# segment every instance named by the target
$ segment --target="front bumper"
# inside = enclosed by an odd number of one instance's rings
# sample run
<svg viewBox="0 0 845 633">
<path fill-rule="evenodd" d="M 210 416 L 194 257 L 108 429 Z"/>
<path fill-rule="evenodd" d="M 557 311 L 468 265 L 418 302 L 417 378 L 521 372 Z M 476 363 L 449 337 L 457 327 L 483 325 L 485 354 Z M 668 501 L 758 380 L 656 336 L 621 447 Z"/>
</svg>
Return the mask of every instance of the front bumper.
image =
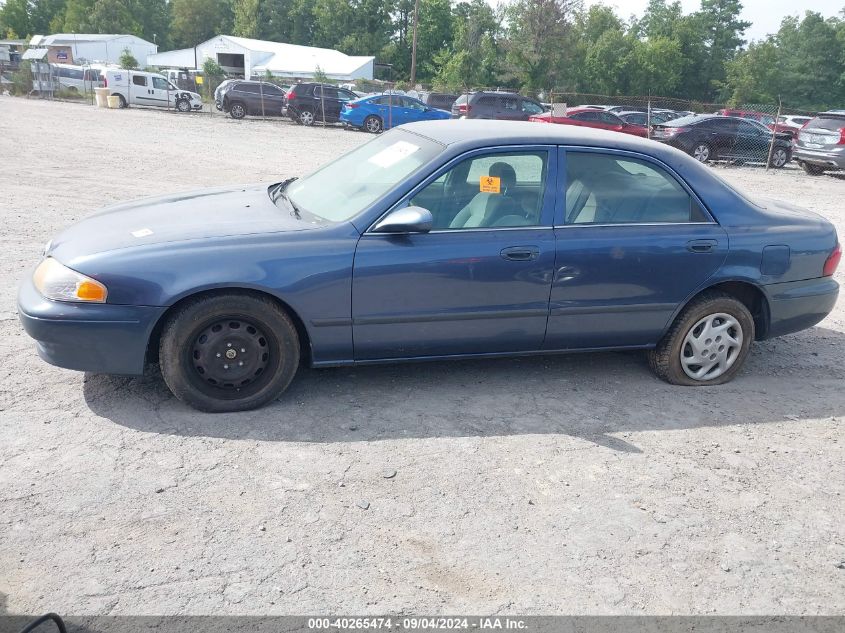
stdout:
<svg viewBox="0 0 845 633">
<path fill-rule="evenodd" d="M 19 318 L 25 330 L 36 342 L 38 355 L 50 364 L 69 369 L 102 373 L 138 375 L 143 373 L 148 341 L 154 327 L 167 308 L 161 307 L 61 302 L 45 299 L 35 288 L 30 277 L 21 286 L 18 296 Z"/>
<path fill-rule="evenodd" d="M 845 169 L 845 146 L 838 147 L 833 149 L 819 150 L 809 149 L 796 145 L 794 149 L 793 156 L 795 160 L 809 163 L 815 165 L 838 169 Z"/>
<path fill-rule="evenodd" d="M 813 279 L 775 284 L 763 286 L 769 304 L 769 326 L 763 338 L 772 338 L 812 327 L 822 320 L 833 310 L 838 297 L 839 285 L 831 276 Z"/>
</svg>

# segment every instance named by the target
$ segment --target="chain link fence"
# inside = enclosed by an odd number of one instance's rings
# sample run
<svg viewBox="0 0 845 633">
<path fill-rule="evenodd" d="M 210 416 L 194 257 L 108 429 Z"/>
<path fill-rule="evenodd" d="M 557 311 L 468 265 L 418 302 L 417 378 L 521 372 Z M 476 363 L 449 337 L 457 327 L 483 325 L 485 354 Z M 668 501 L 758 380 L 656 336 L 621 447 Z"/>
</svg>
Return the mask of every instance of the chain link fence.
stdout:
<svg viewBox="0 0 845 633">
<path fill-rule="evenodd" d="M 168 74 L 167 110 L 177 109 L 171 90 L 188 90 L 199 94 L 203 103 L 202 109 L 193 111 L 213 117 L 249 118 L 338 128 L 343 104 L 359 96 L 381 95 L 379 125 L 354 125 L 366 131 L 377 132 L 399 125 L 407 119 L 408 97 L 422 101 L 426 107 L 447 111 L 454 117 L 514 120 L 544 119 L 554 123 L 604 128 L 670 143 L 704 161 L 784 167 L 790 162 L 792 147 L 800 129 L 815 113 L 795 108 L 785 103 L 726 104 L 651 95 L 628 96 L 579 93 L 562 90 L 519 91 L 500 86 L 476 87 L 464 86 L 461 90 L 409 89 L 400 83 L 374 80 L 359 80 L 353 83 L 323 82 L 307 102 L 288 103 L 288 95 L 302 82 L 288 80 L 267 74 L 247 81 L 219 76 L 206 76 L 191 70 L 190 85 L 175 85 Z M 5 75 L 4 89 L 16 95 L 95 104 L 94 91 L 98 84 L 90 67 L 67 70 L 61 66 L 32 61 Z M 731 118 L 724 124 L 727 131 L 717 139 L 688 146 L 679 130 L 695 116 L 716 114 Z"/>
</svg>

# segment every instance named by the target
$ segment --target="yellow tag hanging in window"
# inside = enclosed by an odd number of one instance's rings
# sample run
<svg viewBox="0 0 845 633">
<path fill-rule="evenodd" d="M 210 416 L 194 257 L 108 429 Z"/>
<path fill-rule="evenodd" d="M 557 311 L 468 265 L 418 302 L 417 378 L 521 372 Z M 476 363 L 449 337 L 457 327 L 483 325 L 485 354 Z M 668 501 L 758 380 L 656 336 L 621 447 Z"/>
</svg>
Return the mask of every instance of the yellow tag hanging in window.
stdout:
<svg viewBox="0 0 845 633">
<path fill-rule="evenodd" d="M 480 179 L 480 192 L 500 194 L 501 189 L 501 182 L 499 177 L 487 176 L 482 176 Z"/>
</svg>

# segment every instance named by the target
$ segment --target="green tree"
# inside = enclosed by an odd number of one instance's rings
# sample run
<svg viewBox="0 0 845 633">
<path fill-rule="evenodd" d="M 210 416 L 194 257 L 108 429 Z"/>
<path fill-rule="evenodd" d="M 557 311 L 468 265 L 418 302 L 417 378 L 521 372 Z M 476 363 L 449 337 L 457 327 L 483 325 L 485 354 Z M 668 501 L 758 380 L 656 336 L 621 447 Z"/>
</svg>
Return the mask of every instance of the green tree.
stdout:
<svg viewBox="0 0 845 633">
<path fill-rule="evenodd" d="M 139 66 L 137 59 L 134 57 L 128 48 L 125 48 L 120 56 L 119 60 L 119 64 L 121 68 L 129 70 L 133 70 L 138 68 Z"/>
<path fill-rule="evenodd" d="M 0 8 L 0 34 L 16 38 L 19 37 L 25 37 L 33 34 L 32 28 L 33 26 L 30 18 L 29 5 L 28 0 L 6 0 L 5 4 Z"/>
<path fill-rule="evenodd" d="M 170 10 L 172 17 L 170 34 L 173 45 L 177 47 L 192 47 L 222 33 L 230 33 L 233 25 L 231 6 L 227 0 L 170 0 Z"/>
<path fill-rule="evenodd" d="M 742 3 L 738 0 L 702 0 L 701 9 L 696 15 L 706 49 L 705 57 L 702 69 L 708 84 L 706 97 L 714 97 L 726 79 L 726 65 L 735 57 L 744 42 L 742 35 L 751 24 L 738 18 L 742 11 Z"/>
<path fill-rule="evenodd" d="M 234 22 L 233 35 L 249 38 L 257 38 L 259 35 L 259 9 L 260 5 L 259 0 L 234 0 L 233 4 L 234 14 Z"/>
<path fill-rule="evenodd" d="M 507 59 L 514 75 L 524 87 L 531 89 L 548 88 L 560 84 L 566 77 L 567 69 L 565 63 L 569 46 L 569 36 L 575 15 L 581 8 L 581 0 L 516 0 L 507 8 L 508 30 Z"/>
<path fill-rule="evenodd" d="M 501 82 L 503 55 L 500 45 L 501 20 L 485 0 L 469 0 L 456 5 L 452 12 L 452 46 L 442 49 L 435 57 L 436 76 L 435 83 L 445 89 L 458 90 L 472 86 L 491 86 Z"/>
</svg>

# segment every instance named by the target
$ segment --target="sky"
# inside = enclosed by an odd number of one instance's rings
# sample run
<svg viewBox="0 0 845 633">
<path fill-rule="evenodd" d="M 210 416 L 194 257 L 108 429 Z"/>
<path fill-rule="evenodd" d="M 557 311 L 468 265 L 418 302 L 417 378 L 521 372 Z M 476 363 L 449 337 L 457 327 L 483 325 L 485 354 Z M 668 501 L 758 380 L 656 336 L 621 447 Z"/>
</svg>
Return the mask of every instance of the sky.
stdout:
<svg viewBox="0 0 845 633">
<path fill-rule="evenodd" d="M 753 24 L 745 33 L 746 41 L 763 39 L 769 34 L 777 31 L 783 18 L 788 15 L 803 16 L 804 10 L 812 10 L 828 17 L 837 15 L 845 6 L 845 0 L 744 0 L 742 18 Z M 585 0 L 585 5 L 602 4 L 614 7 L 620 17 L 627 19 L 633 14 L 641 16 L 649 0 Z M 700 0 L 680 0 L 685 13 L 690 13 L 700 8 Z"/>
</svg>

